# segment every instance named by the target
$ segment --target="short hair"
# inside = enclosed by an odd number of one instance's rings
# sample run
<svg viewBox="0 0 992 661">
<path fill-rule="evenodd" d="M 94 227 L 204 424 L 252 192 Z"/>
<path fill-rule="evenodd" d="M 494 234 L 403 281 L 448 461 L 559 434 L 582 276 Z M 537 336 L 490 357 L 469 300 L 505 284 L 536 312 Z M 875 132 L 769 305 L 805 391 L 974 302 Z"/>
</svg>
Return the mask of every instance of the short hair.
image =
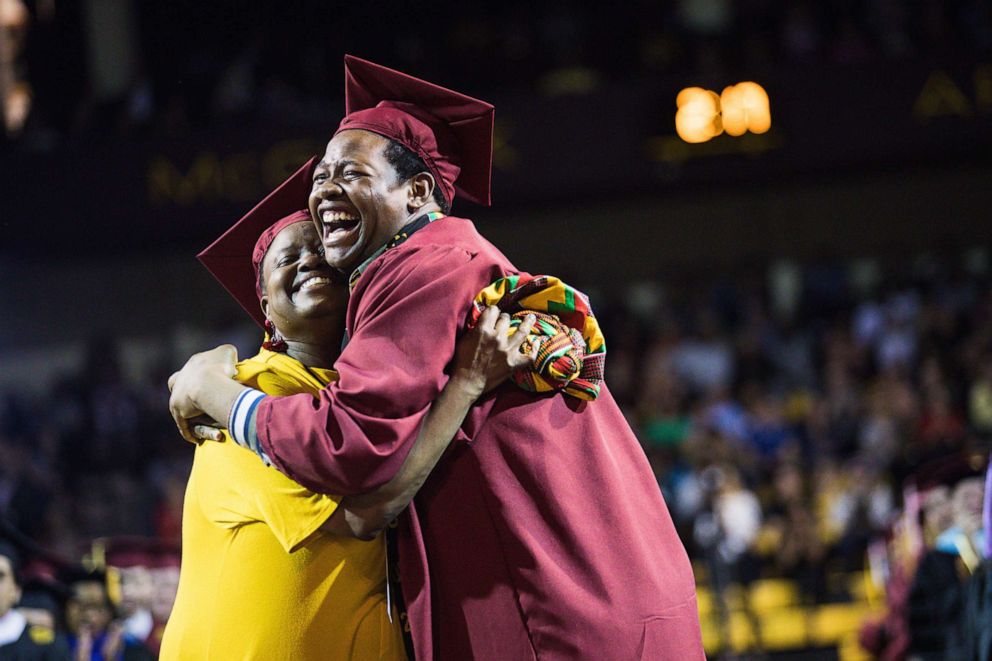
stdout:
<svg viewBox="0 0 992 661">
<path fill-rule="evenodd" d="M 384 149 L 384 155 L 387 161 L 392 165 L 396 172 L 398 182 L 406 181 L 415 175 L 422 172 L 430 172 L 424 161 L 408 148 L 391 138 Z M 444 196 L 439 182 L 435 175 L 435 185 L 433 193 L 433 199 L 445 214 L 450 213 L 451 206 Z"/>
</svg>

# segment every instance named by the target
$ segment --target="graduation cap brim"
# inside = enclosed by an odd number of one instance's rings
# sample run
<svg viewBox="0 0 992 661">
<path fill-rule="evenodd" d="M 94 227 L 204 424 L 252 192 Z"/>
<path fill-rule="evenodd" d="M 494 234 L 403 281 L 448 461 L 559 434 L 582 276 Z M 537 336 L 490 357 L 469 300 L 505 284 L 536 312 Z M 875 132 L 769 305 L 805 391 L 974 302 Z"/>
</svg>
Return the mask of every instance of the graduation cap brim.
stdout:
<svg viewBox="0 0 992 661">
<path fill-rule="evenodd" d="M 457 194 L 464 198 L 483 205 L 491 205 L 491 181 L 494 115 L 494 106 L 486 102 L 351 55 L 345 55 L 346 115 L 376 107 L 382 100 L 413 104 L 436 119 L 447 128 L 457 141 L 458 153 L 453 160 L 460 166 L 460 172 L 453 183 Z"/>
<path fill-rule="evenodd" d="M 197 255 L 198 259 L 224 287 L 259 326 L 264 328 L 265 317 L 261 310 L 256 290 L 256 278 L 252 262 L 253 249 L 257 240 L 265 230 L 279 220 L 306 207 L 312 184 L 312 174 L 317 157 L 313 157 L 216 240 Z"/>
</svg>

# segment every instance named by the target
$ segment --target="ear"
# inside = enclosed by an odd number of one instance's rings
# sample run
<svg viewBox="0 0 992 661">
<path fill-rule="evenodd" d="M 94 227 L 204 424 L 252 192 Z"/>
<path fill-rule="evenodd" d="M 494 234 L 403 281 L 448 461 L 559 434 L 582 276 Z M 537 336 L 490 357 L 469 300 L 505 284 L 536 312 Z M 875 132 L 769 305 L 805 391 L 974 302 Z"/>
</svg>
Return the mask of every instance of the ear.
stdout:
<svg viewBox="0 0 992 661">
<path fill-rule="evenodd" d="M 414 175 L 408 180 L 408 198 L 407 203 L 410 210 L 413 211 L 421 208 L 433 201 L 433 195 L 436 184 L 434 177 L 428 172 L 424 171 Z"/>
<path fill-rule="evenodd" d="M 264 316 L 268 319 L 267 311 L 268 303 L 268 299 L 267 294 L 263 294 L 260 300 L 260 306 Z"/>
</svg>

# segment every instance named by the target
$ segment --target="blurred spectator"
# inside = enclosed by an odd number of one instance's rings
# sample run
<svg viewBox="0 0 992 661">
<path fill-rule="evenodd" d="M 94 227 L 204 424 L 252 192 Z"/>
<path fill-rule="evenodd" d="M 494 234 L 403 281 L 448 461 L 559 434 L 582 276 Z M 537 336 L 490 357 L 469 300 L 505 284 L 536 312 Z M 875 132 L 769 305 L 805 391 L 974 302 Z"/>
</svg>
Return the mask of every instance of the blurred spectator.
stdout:
<svg viewBox="0 0 992 661">
<path fill-rule="evenodd" d="M 787 2 L 711 0 L 682 0 L 672 3 L 626 2 L 605 12 L 595 5 L 548 3 L 539 7 L 521 0 L 502 2 L 496 14 L 480 12 L 469 5 L 436 5 L 400 19 L 380 13 L 374 21 L 358 10 L 327 13 L 321 3 L 305 2 L 298 9 L 308 22 L 288 20 L 284 9 L 262 3 L 240 7 L 237 13 L 221 11 L 206 3 L 180 2 L 181 11 L 171 11 L 152 3 L 122 3 L 108 21 L 88 21 L 87 5 L 49 0 L 1 2 L 27 15 L 23 53 L 11 68 L 24 78 L 26 123 L 15 140 L 29 149 L 51 150 L 63 143 L 112 132 L 136 134 L 151 131 L 167 135 L 174 131 L 221 126 L 235 119 L 269 125 L 322 119 L 333 95 L 328 68 L 342 52 L 361 52 L 363 56 L 430 77 L 437 62 L 445 61 L 445 78 L 454 88 L 486 81 L 495 87 L 536 89 L 551 94 L 587 92 L 608 79 L 644 77 L 662 70 L 697 80 L 708 76 L 723 77 L 741 61 L 751 70 L 802 66 L 810 62 L 849 64 L 881 59 L 907 59 L 953 52 L 975 56 L 992 49 L 992 11 L 984 0 L 949 3 L 890 0 L 856 3 L 840 0 Z M 93 56 L 103 38 L 131 44 L 110 66 Z M 384 40 L 375 36 L 390 28 L 404 37 Z M 100 98 L 110 75 L 115 95 Z M 327 42 L 319 36 L 333 32 L 341 37 Z M 89 34 L 89 29 L 118 32 Z"/>
<path fill-rule="evenodd" d="M 66 621 L 70 648 L 77 659 L 91 659 L 95 661 L 110 661 L 120 659 L 124 661 L 137 661 L 154 658 L 145 646 L 125 632 L 121 624 L 114 619 L 114 611 L 106 588 L 106 577 L 103 573 L 78 571 L 67 580 L 71 594 L 66 605 Z"/>
<path fill-rule="evenodd" d="M 978 368 L 980 376 L 972 383 L 969 393 L 969 415 L 971 425 L 980 433 L 987 435 L 992 433 L 992 355 L 984 355 Z"/>
<path fill-rule="evenodd" d="M 150 647 L 154 647 L 154 642 L 149 643 L 156 625 L 151 609 L 155 596 L 156 588 L 152 577 L 153 547 L 144 540 L 134 540 L 125 539 L 110 543 L 111 547 L 106 550 L 108 581 L 111 586 L 115 586 L 118 593 L 117 613 L 124 632 Z"/>
<path fill-rule="evenodd" d="M 66 641 L 51 627 L 30 622 L 20 610 L 13 608 L 21 602 L 22 593 L 19 575 L 21 570 L 21 553 L 12 545 L 0 539 L 0 659 L 16 661 L 67 661 L 70 657 Z"/>
</svg>

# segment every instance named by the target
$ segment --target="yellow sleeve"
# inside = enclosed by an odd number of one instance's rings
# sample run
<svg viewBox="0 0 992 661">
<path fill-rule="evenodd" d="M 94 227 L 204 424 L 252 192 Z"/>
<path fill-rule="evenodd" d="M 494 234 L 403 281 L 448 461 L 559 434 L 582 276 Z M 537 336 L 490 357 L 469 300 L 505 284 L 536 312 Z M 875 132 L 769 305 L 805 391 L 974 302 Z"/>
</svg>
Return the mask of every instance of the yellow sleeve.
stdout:
<svg viewBox="0 0 992 661">
<path fill-rule="evenodd" d="M 295 551 L 315 533 L 337 508 L 340 498 L 315 493 L 299 485 L 273 468 L 264 466 L 253 453 L 236 445 L 226 433 L 223 443 L 206 443 L 198 449 L 197 456 L 200 466 L 193 466 L 200 483 L 206 482 L 205 488 L 200 488 L 202 510 L 217 526 L 230 527 L 254 521 L 265 523 L 287 553 Z M 278 371 L 261 361 L 250 359 L 238 364 L 238 380 L 271 395 L 290 395 L 313 390 L 312 386 L 283 371 Z"/>
<path fill-rule="evenodd" d="M 295 551 L 315 533 L 337 508 L 340 498 L 315 493 L 297 484 L 274 469 L 257 463 L 258 475 L 242 482 L 242 494 L 246 507 L 251 515 L 268 526 L 283 548 L 290 553 Z M 256 457 L 250 458 L 257 462 Z"/>
</svg>

